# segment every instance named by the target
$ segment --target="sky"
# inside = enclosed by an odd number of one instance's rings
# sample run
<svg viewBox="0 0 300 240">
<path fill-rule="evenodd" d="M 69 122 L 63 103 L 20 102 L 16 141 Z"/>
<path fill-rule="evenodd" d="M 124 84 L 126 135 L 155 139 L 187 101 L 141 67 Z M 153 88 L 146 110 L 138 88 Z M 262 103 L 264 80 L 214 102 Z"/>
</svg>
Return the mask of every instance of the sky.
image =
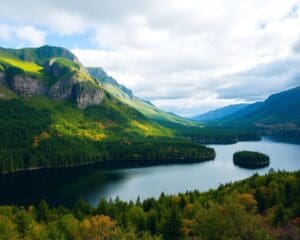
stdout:
<svg viewBox="0 0 300 240">
<path fill-rule="evenodd" d="M 0 21 L 0 46 L 13 48 L 30 47 L 37 47 L 45 44 L 65 47 L 71 50 L 85 66 L 102 66 L 107 73 L 132 90 L 139 97 L 146 100 L 165 110 L 184 116 L 193 116 L 226 105 L 246 102 L 249 103 L 263 100 L 271 94 L 300 85 L 300 0 L 249 0 L 245 1 L 229 0 L 123 0 L 63 0 L 5 0 L 1 2 Z"/>
</svg>

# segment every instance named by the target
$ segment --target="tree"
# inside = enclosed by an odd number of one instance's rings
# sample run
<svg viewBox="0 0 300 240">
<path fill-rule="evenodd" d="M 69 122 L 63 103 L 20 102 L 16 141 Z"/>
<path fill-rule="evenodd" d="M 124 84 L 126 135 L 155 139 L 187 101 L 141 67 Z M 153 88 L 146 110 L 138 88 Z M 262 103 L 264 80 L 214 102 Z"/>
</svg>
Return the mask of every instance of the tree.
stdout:
<svg viewBox="0 0 300 240">
<path fill-rule="evenodd" d="M 32 219 L 28 213 L 23 209 L 16 215 L 15 223 L 16 221 L 18 231 L 20 236 L 20 239 L 25 240 L 26 234 L 26 233 L 29 229 L 29 227 L 32 221 Z"/>
<path fill-rule="evenodd" d="M 78 236 L 78 239 L 83 240 L 111 240 L 115 234 L 116 224 L 116 222 L 111 220 L 109 217 L 102 215 L 97 215 L 92 217 L 86 218 L 80 223 L 80 228 Z"/>
<path fill-rule="evenodd" d="M 182 235 L 182 228 L 183 226 L 182 221 L 182 217 L 177 208 L 178 207 L 173 206 L 172 207 L 168 216 L 165 220 L 165 222 L 163 226 L 163 234 L 166 239 L 174 240 L 179 239 Z"/>
<path fill-rule="evenodd" d="M 26 233 L 26 240 L 48 240 L 48 233 L 46 227 L 42 224 L 40 224 L 34 221 L 34 222 L 31 223 L 27 232 Z"/>
<path fill-rule="evenodd" d="M 37 217 L 37 221 L 39 222 L 43 222 L 41 221 L 47 222 L 49 217 L 49 207 L 45 200 L 43 199 L 42 199 L 39 204 L 36 210 L 38 211 L 36 213 Z"/>
<path fill-rule="evenodd" d="M 17 231 L 16 226 L 8 217 L 1 215 L 0 216 L 0 240 L 16 240 L 17 238 Z"/>
</svg>

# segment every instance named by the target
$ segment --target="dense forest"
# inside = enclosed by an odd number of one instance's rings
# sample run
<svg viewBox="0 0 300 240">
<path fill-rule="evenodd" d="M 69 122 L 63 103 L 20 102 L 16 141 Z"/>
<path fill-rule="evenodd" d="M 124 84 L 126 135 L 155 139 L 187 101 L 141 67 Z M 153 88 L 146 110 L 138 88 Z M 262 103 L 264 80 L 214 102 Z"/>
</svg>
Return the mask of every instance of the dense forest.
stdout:
<svg viewBox="0 0 300 240">
<path fill-rule="evenodd" d="M 247 239 L 251 240 L 284 239 L 294 240 L 299 239 L 300 233 L 300 171 L 291 173 L 287 172 L 270 172 L 264 176 L 255 175 L 245 180 L 221 186 L 217 189 L 202 193 L 195 191 L 177 195 L 168 196 L 162 193 L 158 199 L 151 198 L 143 201 L 139 199 L 134 202 L 124 202 L 119 199 L 111 200 L 102 199 L 97 207 L 92 207 L 81 199 L 71 208 L 66 208 L 62 206 L 51 207 L 43 200 L 36 206 L 21 207 L 17 206 L 0 206 L 0 240 L 27 239 L 59 239 L 63 240 L 112 239 L 148 239 L 197 239 L 210 240 L 229 239 L 242 240 Z"/>
<path fill-rule="evenodd" d="M 270 157 L 267 155 L 259 152 L 247 151 L 238 151 L 233 154 L 233 160 L 234 164 L 238 165 L 242 167 L 250 167 L 248 168 L 254 167 L 254 168 L 258 167 L 262 167 L 266 166 L 270 164 Z"/>
<path fill-rule="evenodd" d="M 68 101 L 53 101 L 41 96 L 21 100 L 17 99 L 5 100 L 0 101 L 0 172 L 11 172 L 16 170 L 40 167 L 59 167 L 86 164 L 97 162 L 106 162 L 141 163 L 153 162 L 158 163 L 162 161 L 166 162 L 170 161 L 175 162 L 200 161 L 213 159 L 215 154 L 213 149 L 200 145 L 179 137 L 174 137 L 172 131 L 146 119 L 142 114 L 108 95 L 101 105 L 93 106 L 81 111 Z"/>
</svg>

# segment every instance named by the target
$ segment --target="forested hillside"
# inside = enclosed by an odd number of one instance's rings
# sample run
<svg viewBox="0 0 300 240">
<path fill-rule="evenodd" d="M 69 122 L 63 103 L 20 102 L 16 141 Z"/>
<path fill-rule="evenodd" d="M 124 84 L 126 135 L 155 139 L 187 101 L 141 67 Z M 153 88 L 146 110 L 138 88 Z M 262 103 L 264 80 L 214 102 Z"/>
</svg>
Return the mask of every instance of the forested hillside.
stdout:
<svg viewBox="0 0 300 240">
<path fill-rule="evenodd" d="M 253 126 L 255 131 L 262 133 L 260 134 L 270 135 L 284 140 L 300 142 L 300 87 L 296 87 L 279 93 L 274 94 L 269 97 L 263 102 L 259 102 L 252 104 L 218 121 L 228 125 Z"/>
<path fill-rule="evenodd" d="M 148 163 L 200 161 L 214 159 L 214 150 L 192 142 L 179 135 L 173 130 L 153 121 L 129 105 L 119 100 L 117 96 L 110 93 L 97 80 L 93 78 L 72 53 L 65 49 L 55 47 L 45 46 L 40 48 L 12 49 L 0 49 L 0 173 L 46 167 L 63 167 L 100 162 L 111 163 L 116 162 L 142 164 Z"/>
<path fill-rule="evenodd" d="M 222 185 L 217 189 L 202 193 L 195 191 L 183 194 L 167 196 L 163 194 L 157 200 L 152 198 L 141 201 L 138 198 L 136 202 L 124 202 L 118 199 L 112 200 L 101 200 L 97 208 L 93 207 L 81 200 L 76 203 L 73 208 L 69 209 L 62 206 L 50 207 L 42 200 L 38 206 L 21 207 L 11 206 L 0 206 L 0 239 L 7 240 L 23 239 L 34 240 L 59 239 L 64 240 L 109 239 L 113 240 L 122 239 L 128 240 L 143 239 L 165 239 L 169 240 L 186 239 L 195 239 L 212 240 L 227 239 L 242 240 L 246 239 L 257 240 L 280 239 L 298 240 L 300 235 L 300 171 L 292 173 L 284 172 L 271 172 L 264 176 L 255 175 L 245 180 L 230 184 Z"/>
</svg>

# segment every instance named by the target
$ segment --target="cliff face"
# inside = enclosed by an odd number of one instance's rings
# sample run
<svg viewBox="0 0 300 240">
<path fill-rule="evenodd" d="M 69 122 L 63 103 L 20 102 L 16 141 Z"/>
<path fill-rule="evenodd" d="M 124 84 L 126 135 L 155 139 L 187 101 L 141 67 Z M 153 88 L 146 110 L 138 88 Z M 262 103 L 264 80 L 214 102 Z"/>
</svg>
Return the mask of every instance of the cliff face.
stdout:
<svg viewBox="0 0 300 240">
<path fill-rule="evenodd" d="M 44 85 L 41 80 L 36 79 L 25 75 L 23 74 L 19 74 L 9 78 L 9 84 L 12 90 L 19 95 L 24 96 L 41 95 L 46 93 L 47 89 Z"/>
<path fill-rule="evenodd" d="M 64 99 L 71 98 L 74 84 L 78 82 L 78 79 L 74 78 L 70 78 L 68 79 L 64 79 L 60 80 L 57 82 L 49 89 L 48 96 L 53 99 L 60 100 Z"/>
<path fill-rule="evenodd" d="M 100 88 L 96 88 L 84 83 L 80 83 L 76 85 L 75 85 L 73 89 L 73 95 L 76 103 L 78 107 L 82 109 L 92 105 L 96 105 L 102 102 L 104 96 L 104 92 Z"/>
<path fill-rule="evenodd" d="M 3 85 L 6 81 L 6 74 L 5 73 L 0 71 L 0 85 Z"/>
</svg>

